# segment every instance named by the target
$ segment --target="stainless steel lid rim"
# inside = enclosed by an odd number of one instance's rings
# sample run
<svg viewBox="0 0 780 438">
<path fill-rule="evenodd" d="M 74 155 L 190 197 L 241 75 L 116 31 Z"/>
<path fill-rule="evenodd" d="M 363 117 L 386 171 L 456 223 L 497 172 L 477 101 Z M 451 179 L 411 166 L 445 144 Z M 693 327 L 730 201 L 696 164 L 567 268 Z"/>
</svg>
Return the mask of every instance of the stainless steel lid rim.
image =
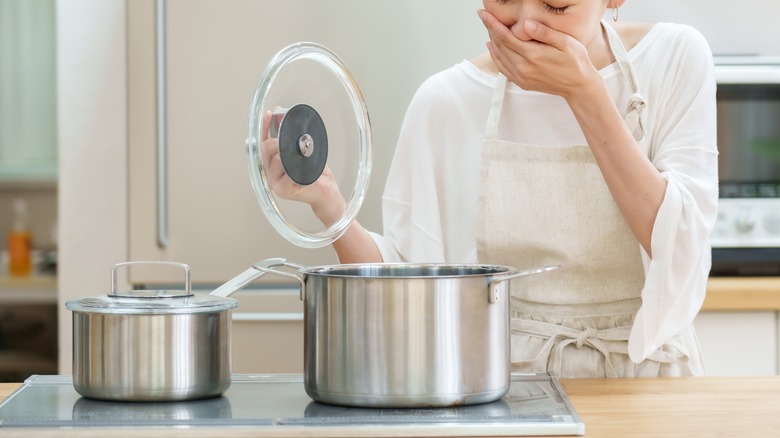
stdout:
<svg viewBox="0 0 780 438">
<path fill-rule="evenodd" d="M 375 264 L 348 264 L 319 266 L 302 269 L 301 272 L 305 274 L 326 277 L 375 279 L 444 279 L 449 278 L 456 279 L 486 277 L 499 274 L 504 274 L 516 271 L 517 270 L 509 266 L 495 265 L 467 264 L 444 264 L 432 263 L 424 264 L 402 263 L 377 263 Z"/>
<path fill-rule="evenodd" d="M 229 312 L 238 306 L 238 302 L 231 298 L 220 299 L 219 304 L 208 304 L 204 303 L 195 305 L 188 305 L 188 303 L 172 303 L 168 305 L 164 302 L 151 302 L 136 304 L 135 305 L 125 302 L 113 303 L 100 298 L 104 298 L 107 296 L 102 296 L 73 301 L 66 302 L 65 307 L 75 313 L 88 315 L 91 314 L 114 315 L 180 315 L 210 313 Z"/>
<path fill-rule="evenodd" d="M 236 300 L 223 296 L 204 293 L 193 293 L 191 285 L 190 270 L 189 265 L 177 262 L 161 261 L 132 261 L 115 264 L 112 270 L 111 283 L 111 292 L 103 295 L 87 297 L 77 300 L 72 300 L 65 303 L 66 308 L 75 312 L 111 314 L 179 314 L 211 312 L 229 310 L 239 305 Z M 121 292 L 117 291 L 117 272 L 119 268 L 127 268 L 136 265 L 164 265 L 175 266 L 184 270 L 185 290 L 151 289 L 134 290 Z"/>
</svg>

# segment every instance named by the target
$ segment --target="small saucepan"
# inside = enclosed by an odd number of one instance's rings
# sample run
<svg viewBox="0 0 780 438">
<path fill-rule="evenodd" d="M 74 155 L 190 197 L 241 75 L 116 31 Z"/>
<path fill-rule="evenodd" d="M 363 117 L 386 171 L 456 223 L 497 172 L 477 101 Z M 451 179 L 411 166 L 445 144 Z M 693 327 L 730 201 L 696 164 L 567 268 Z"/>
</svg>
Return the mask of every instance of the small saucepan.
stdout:
<svg viewBox="0 0 780 438">
<path fill-rule="evenodd" d="M 66 307 L 73 312 L 73 384 L 77 392 L 87 398 L 116 401 L 183 401 L 218 396 L 228 389 L 231 381 L 231 336 L 232 310 L 239 303 L 228 296 L 264 273 L 253 269 L 231 280 L 220 288 L 220 295 L 193 293 L 191 289 L 190 268 L 187 264 L 172 262 L 138 262 L 117 263 L 112 270 L 112 290 L 109 294 L 66 302 Z M 137 290 L 119 293 L 116 287 L 117 269 L 137 264 L 167 264 L 181 267 L 185 274 L 185 290 Z"/>
</svg>

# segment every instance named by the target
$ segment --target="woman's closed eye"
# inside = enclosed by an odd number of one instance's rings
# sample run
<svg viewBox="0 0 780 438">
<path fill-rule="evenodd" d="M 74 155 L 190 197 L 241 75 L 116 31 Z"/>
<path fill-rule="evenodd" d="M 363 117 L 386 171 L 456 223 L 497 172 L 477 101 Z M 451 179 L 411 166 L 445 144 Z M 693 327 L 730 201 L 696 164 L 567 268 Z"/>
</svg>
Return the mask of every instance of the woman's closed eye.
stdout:
<svg viewBox="0 0 780 438">
<path fill-rule="evenodd" d="M 557 7 L 551 5 L 547 3 L 544 3 L 544 6 L 547 11 L 554 14 L 562 14 L 567 10 L 569 6 Z"/>
</svg>

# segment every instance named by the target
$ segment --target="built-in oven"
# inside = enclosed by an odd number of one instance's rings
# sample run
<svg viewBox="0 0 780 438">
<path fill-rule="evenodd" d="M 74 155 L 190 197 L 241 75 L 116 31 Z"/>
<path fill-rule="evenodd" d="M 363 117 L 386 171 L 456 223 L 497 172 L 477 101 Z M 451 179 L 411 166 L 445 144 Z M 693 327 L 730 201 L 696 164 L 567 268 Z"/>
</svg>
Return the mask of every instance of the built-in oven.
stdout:
<svg viewBox="0 0 780 438">
<path fill-rule="evenodd" d="M 713 261 L 712 275 L 780 275 L 780 57 L 731 56 L 727 57 L 715 57 L 715 69 L 717 84 L 717 118 L 719 161 L 719 210 L 715 228 L 711 237 Z"/>
</svg>

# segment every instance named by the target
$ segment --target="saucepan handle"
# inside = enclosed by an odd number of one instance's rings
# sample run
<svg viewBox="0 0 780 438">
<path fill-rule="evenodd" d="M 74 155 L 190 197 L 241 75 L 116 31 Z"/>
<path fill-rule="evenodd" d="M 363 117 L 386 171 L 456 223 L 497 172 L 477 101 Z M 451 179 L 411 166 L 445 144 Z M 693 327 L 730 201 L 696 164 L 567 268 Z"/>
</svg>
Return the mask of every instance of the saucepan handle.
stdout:
<svg viewBox="0 0 780 438">
<path fill-rule="evenodd" d="M 271 258 L 256 263 L 240 274 L 211 292 L 211 295 L 223 297 L 227 297 L 241 289 L 251 282 L 269 272 L 272 272 L 281 275 L 293 277 L 303 284 L 302 280 L 293 274 L 282 273 L 278 271 L 271 269 L 276 266 L 288 266 L 292 265 L 282 258 Z"/>
<path fill-rule="evenodd" d="M 536 268 L 505 274 L 493 277 L 488 286 L 488 299 L 491 304 L 499 301 L 500 293 L 499 287 L 500 283 L 506 281 L 525 276 L 538 274 L 558 269 L 562 266 L 560 265 L 550 265 L 542 267 Z"/>
<path fill-rule="evenodd" d="M 260 272 L 259 277 L 267 273 L 273 274 L 298 281 L 300 288 L 299 298 L 303 301 L 305 293 L 304 295 L 305 284 L 303 279 L 299 276 L 291 273 L 278 270 L 273 268 L 283 266 L 298 270 L 304 269 L 304 266 L 288 262 L 284 259 L 269 259 L 253 264 L 252 268 Z"/>
</svg>

